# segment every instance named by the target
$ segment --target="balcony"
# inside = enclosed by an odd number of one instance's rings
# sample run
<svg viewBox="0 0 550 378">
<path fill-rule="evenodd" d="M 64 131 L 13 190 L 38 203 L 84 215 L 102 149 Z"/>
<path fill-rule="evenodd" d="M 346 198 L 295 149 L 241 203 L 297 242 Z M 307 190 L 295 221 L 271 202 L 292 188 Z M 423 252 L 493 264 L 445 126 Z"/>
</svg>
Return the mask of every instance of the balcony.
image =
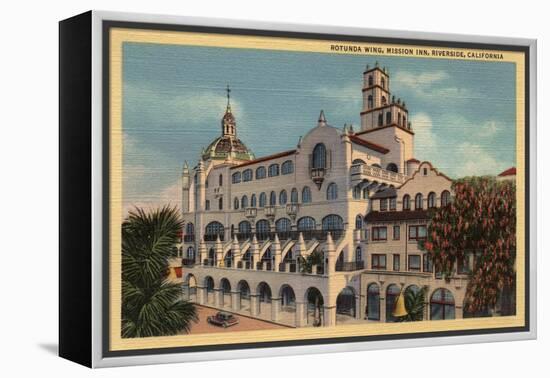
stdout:
<svg viewBox="0 0 550 378">
<path fill-rule="evenodd" d="M 382 169 L 382 168 L 371 166 L 365 163 L 366 164 L 355 164 L 351 166 L 351 175 L 352 183 L 356 184 L 357 183 L 362 181 L 373 182 L 377 182 L 381 184 L 394 185 L 399 184 L 403 184 L 408 178 L 408 176 L 398 173 Z"/>
<path fill-rule="evenodd" d="M 291 203 L 286 205 L 286 212 L 289 217 L 293 220 L 295 220 L 299 210 L 299 205 L 295 203 Z"/>
<path fill-rule="evenodd" d="M 335 268 L 336 271 L 345 272 L 349 272 L 353 271 L 362 270 L 364 269 L 364 261 L 356 261 L 352 262 L 337 262 Z"/>
<path fill-rule="evenodd" d="M 257 214 L 257 208 L 253 207 L 249 207 L 251 208 L 246 208 L 244 209 L 244 213 L 245 217 L 249 219 L 253 219 L 256 218 Z"/>
<path fill-rule="evenodd" d="M 222 233 L 218 234 L 205 234 L 204 236 L 204 240 L 205 242 L 209 242 L 216 241 L 219 235 L 219 237 L 220 241 L 224 241 L 224 234 Z"/>
<path fill-rule="evenodd" d="M 266 217 L 273 219 L 275 216 L 276 210 L 274 206 L 268 206 L 264 207 L 264 213 Z"/>
<path fill-rule="evenodd" d="M 324 168 L 312 168 L 310 171 L 310 175 L 312 180 L 317 186 L 319 188 L 321 187 L 326 173 L 326 169 Z"/>
</svg>

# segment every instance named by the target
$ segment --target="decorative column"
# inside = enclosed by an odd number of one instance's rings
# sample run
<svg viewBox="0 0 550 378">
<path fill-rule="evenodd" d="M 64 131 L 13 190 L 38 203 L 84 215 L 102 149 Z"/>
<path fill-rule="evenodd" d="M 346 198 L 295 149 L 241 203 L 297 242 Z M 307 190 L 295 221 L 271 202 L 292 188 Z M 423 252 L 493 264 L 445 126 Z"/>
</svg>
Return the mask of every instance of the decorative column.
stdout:
<svg viewBox="0 0 550 378">
<path fill-rule="evenodd" d="M 334 243 L 330 231 L 327 235 L 326 247 L 327 261 L 327 265 L 325 274 L 330 275 L 334 274 L 335 272 L 336 256 L 336 251 Z"/>
<path fill-rule="evenodd" d="M 259 248 L 258 241 L 255 234 L 254 235 L 251 244 L 251 248 L 250 246 L 251 252 L 252 260 L 251 269 L 256 271 L 257 267 L 257 262 L 260 261 Z"/>
<path fill-rule="evenodd" d="M 237 235 L 234 235 L 231 248 L 232 248 L 233 262 L 234 266 L 231 267 L 236 268 L 237 262 L 238 261 L 240 261 L 241 257 L 239 242 L 238 243 Z"/>
<path fill-rule="evenodd" d="M 328 326 L 328 327 L 337 325 L 336 324 L 336 306 L 323 306 L 323 312 L 324 316 L 323 317 L 324 322 L 324 326 Z"/>
<path fill-rule="evenodd" d="M 240 292 L 231 292 L 231 307 L 233 311 L 239 311 L 240 309 Z"/>
<path fill-rule="evenodd" d="M 223 267 L 223 247 L 218 234 L 217 237 L 215 244 L 216 262 L 215 266 Z"/>
<path fill-rule="evenodd" d="M 224 307 L 223 306 L 223 293 L 222 289 L 216 288 L 213 293 L 214 295 L 214 306 L 218 308 Z"/>
<path fill-rule="evenodd" d="M 198 249 L 198 253 L 197 255 L 198 259 L 198 264 L 201 265 L 203 264 L 205 258 L 206 260 L 207 256 L 207 251 L 206 246 L 203 240 L 201 239 L 199 243 Z M 197 264 L 197 261 L 195 261 L 196 262 Z"/>
<path fill-rule="evenodd" d="M 304 327 L 306 324 L 306 315 L 307 317 L 306 310 L 306 303 L 302 302 L 296 302 L 296 304 L 295 323 L 296 327 Z"/>
<path fill-rule="evenodd" d="M 381 281 L 380 284 L 380 295 L 379 293 L 380 301 L 380 322 L 386 322 L 386 302 L 385 300 L 386 288 L 383 281 Z"/>
<path fill-rule="evenodd" d="M 187 283 L 183 283 L 182 286 L 182 295 L 184 300 L 189 301 L 190 299 L 190 293 L 189 284 Z"/>
<path fill-rule="evenodd" d="M 251 316 L 255 317 L 258 316 L 258 295 L 254 294 L 255 295 L 251 294 L 250 297 L 250 308 Z"/>
<path fill-rule="evenodd" d="M 278 322 L 280 317 L 280 298 L 271 298 L 271 320 L 274 322 Z"/>
<path fill-rule="evenodd" d="M 279 270 L 279 265 L 281 261 L 281 247 L 279 238 L 277 233 L 275 233 L 274 241 L 272 244 L 272 252 L 274 259 L 274 266 L 272 270 L 278 272 Z"/>
<path fill-rule="evenodd" d="M 197 300 L 199 304 L 205 304 L 207 301 L 207 295 L 206 288 L 204 287 L 197 287 Z"/>
</svg>

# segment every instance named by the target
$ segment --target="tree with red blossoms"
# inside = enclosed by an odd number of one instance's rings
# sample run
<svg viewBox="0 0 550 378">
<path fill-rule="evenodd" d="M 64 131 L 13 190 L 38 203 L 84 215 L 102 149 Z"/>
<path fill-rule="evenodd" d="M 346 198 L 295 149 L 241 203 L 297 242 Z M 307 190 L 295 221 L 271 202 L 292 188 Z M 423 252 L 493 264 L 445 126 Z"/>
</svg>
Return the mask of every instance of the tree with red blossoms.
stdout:
<svg viewBox="0 0 550 378">
<path fill-rule="evenodd" d="M 425 241 L 420 242 L 420 248 L 426 251 L 432 259 L 435 269 L 448 279 L 453 275 L 456 265 L 466 262 L 471 254 L 474 262 L 466 292 L 464 307 L 465 313 L 478 314 L 494 311 L 500 298 L 501 315 L 510 315 L 515 313 L 513 294 L 515 290 L 516 228 L 516 194 L 514 181 L 498 181 L 490 177 L 470 177 L 455 181 L 452 186 L 454 197 L 448 205 L 430 210 L 431 220 L 427 229 L 427 237 Z"/>
</svg>

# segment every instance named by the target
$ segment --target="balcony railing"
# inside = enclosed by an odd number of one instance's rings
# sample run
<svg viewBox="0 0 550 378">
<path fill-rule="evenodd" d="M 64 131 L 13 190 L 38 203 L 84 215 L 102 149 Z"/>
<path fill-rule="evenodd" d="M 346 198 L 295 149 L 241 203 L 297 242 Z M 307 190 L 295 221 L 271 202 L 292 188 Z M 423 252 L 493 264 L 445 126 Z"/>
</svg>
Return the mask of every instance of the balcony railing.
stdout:
<svg viewBox="0 0 550 378">
<path fill-rule="evenodd" d="M 286 211 L 287 215 L 293 219 L 295 219 L 299 210 L 299 204 L 293 203 L 286 205 Z"/>
<path fill-rule="evenodd" d="M 203 261 L 203 265 L 206 266 L 214 266 L 215 264 L 215 263 L 214 259 L 204 259 Z"/>
<path fill-rule="evenodd" d="M 182 260 L 182 265 L 185 266 L 191 266 L 191 267 L 195 265 L 195 261 L 194 259 L 184 258 Z"/>
<path fill-rule="evenodd" d="M 252 239 L 253 235 L 253 233 L 251 232 L 244 232 L 240 233 L 235 233 L 235 234 L 237 237 L 238 241 L 240 241 L 240 242 L 245 240 Z"/>
<path fill-rule="evenodd" d="M 336 265 L 335 269 L 336 271 L 340 271 L 347 272 L 360 270 L 364 269 L 364 261 L 356 261 L 352 262 L 337 262 Z"/>
<path fill-rule="evenodd" d="M 275 217 L 275 214 L 276 210 L 274 206 L 267 206 L 265 207 L 264 208 L 264 213 L 266 217 L 271 218 Z"/>
<path fill-rule="evenodd" d="M 257 208 L 253 207 L 249 208 L 245 208 L 244 210 L 244 214 L 246 218 L 255 218 L 257 215 Z"/>
<path fill-rule="evenodd" d="M 195 240 L 195 236 L 194 234 L 190 234 L 188 235 L 184 235 L 183 240 L 186 243 L 190 242 L 194 242 Z"/>
<path fill-rule="evenodd" d="M 204 241 L 208 242 L 215 241 L 216 241 L 219 235 L 220 241 L 224 241 L 224 234 L 222 233 L 219 234 L 205 234 L 204 237 Z"/>
<path fill-rule="evenodd" d="M 399 183 L 403 183 L 407 180 L 407 176 L 396 172 L 385 170 L 379 167 L 371 166 L 365 163 L 366 164 L 355 164 L 351 166 L 351 176 L 362 175 L 367 176 L 375 178 Z"/>
</svg>

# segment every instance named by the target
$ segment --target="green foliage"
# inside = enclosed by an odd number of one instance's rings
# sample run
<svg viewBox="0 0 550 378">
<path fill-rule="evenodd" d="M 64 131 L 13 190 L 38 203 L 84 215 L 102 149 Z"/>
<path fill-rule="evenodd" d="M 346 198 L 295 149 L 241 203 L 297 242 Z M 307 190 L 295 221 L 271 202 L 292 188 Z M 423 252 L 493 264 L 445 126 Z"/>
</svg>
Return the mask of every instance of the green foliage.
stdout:
<svg viewBox="0 0 550 378">
<path fill-rule="evenodd" d="M 404 294 L 405 300 L 405 307 L 407 311 L 407 315 L 397 319 L 398 322 L 402 322 L 419 321 L 423 320 L 425 304 L 426 293 L 426 289 L 424 288 L 418 290 L 407 289 Z"/>
<path fill-rule="evenodd" d="M 488 307 L 493 309 L 502 291 L 509 292 L 515 285 L 516 223 L 516 190 L 514 181 L 498 181 L 490 177 L 471 177 L 455 181 L 453 185 L 454 200 L 447 206 L 431 210 L 431 221 L 428 227 L 426 240 L 420 243 L 420 248 L 428 252 L 433 260 L 436 271 L 442 272 L 446 278 L 452 276 L 456 262 L 465 260 L 471 254 L 475 255 L 474 263 L 466 293 L 465 310 L 471 312 L 478 312 Z"/>
<path fill-rule="evenodd" d="M 297 260 L 299 261 L 300 272 L 304 274 L 307 273 L 311 273 L 314 265 L 322 266 L 324 263 L 323 259 L 324 259 L 323 253 L 316 250 L 305 258 L 302 256 L 298 256 Z"/>
<path fill-rule="evenodd" d="M 171 335 L 190 330 L 191 321 L 198 321 L 196 310 L 193 304 L 181 299 L 181 286 L 167 281 L 168 269 L 168 260 L 178 239 L 178 233 L 184 227 L 176 209 L 164 207 L 148 213 L 141 209 L 137 208 L 129 213 L 128 217 L 122 225 L 122 337 L 141 337 Z"/>
</svg>

